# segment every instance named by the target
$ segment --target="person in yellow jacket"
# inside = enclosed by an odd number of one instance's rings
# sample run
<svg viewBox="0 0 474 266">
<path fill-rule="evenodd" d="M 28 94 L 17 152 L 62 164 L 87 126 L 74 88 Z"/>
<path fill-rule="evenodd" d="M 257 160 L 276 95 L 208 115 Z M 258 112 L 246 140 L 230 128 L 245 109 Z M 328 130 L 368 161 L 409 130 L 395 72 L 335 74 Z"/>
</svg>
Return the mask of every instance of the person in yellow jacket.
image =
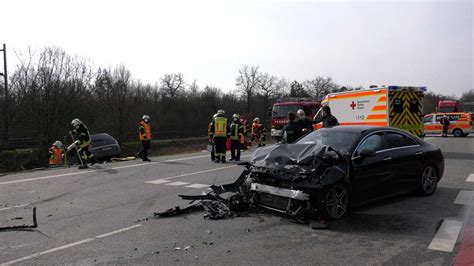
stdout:
<svg viewBox="0 0 474 266">
<path fill-rule="evenodd" d="M 226 143 L 227 139 L 230 135 L 230 130 L 227 118 L 224 117 L 225 113 L 224 110 L 218 110 L 216 116 L 213 120 L 211 124 L 210 133 L 214 141 L 215 147 L 215 162 L 217 163 L 221 162 L 222 163 L 226 163 Z"/>
<path fill-rule="evenodd" d="M 143 161 L 151 161 L 148 157 L 148 151 L 151 145 L 151 137 L 152 139 L 151 130 L 150 119 L 149 115 L 143 115 L 142 119 L 139 122 L 139 138 L 142 143 L 143 148 L 142 149 L 138 154 L 137 152 L 137 157 L 141 157 Z"/>
<path fill-rule="evenodd" d="M 61 165 L 63 164 L 64 152 L 64 147 L 62 142 L 60 141 L 55 141 L 49 149 L 48 151 L 49 157 L 49 165 L 52 166 L 56 166 Z"/>
</svg>

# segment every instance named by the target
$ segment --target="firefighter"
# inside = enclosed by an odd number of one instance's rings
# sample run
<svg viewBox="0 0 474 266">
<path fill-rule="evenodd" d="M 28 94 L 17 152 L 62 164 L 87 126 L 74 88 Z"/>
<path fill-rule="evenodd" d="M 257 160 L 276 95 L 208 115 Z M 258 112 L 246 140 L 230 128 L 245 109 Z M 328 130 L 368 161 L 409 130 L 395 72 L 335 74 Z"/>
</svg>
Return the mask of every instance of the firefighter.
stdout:
<svg viewBox="0 0 474 266">
<path fill-rule="evenodd" d="M 80 168 L 88 168 L 87 163 L 93 165 L 97 162 L 93 154 L 89 150 L 89 146 L 91 142 L 90 132 L 84 123 L 80 120 L 76 118 L 72 120 L 71 125 L 73 126 L 73 130 L 70 133 L 73 135 L 74 143 L 68 147 L 68 151 L 72 150 L 72 149 L 76 148 L 78 153 L 82 160 L 85 164 L 80 166 Z"/>
<path fill-rule="evenodd" d="M 215 144 L 213 140 L 213 138 L 211 132 L 212 121 L 214 120 L 217 115 L 218 114 L 214 114 L 212 118 L 211 122 L 209 122 L 208 127 L 208 138 L 210 149 L 208 149 L 211 153 L 211 161 L 215 161 Z"/>
<path fill-rule="evenodd" d="M 233 114 L 232 119 L 233 117 L 233 120 L 230 126 L 231 151 L 231 157 L 230 161 L 240 161 L 241 148 L 241 144 L 243 144 L 243 126 L 240 121 L 240 116 L 237 114 Z"/>
<path fill-rule="evenodd" d="M 49 157 L 49 165 L 52 166 L 57 166 L 63 164 L 64 152 L 64 147 L 62 142 L 60 141 L 55 141 L 49 149 L 48 151 Z"/>
<path fill-rule="evenodd" d="M 216 116 L 213 120 L 211 126 L 211 130 L 210 130 L 215 146 L 215 162 L 217 163 L 221 162 L 222 163 L 226 163 L 226 144 L 227 138 L 230 134 L 230 130 L 227 118 L 224 117 L 226 111 L 222 110 L 218 110 Z"/>
<path fill-rule="evenodd" d="M 322 111 L 323 112 L 322 127 L 329 127 L 338 126 L 339 124 L 337 118 L 332 115 L 330 107 L 327 105 L 325 106 L 323 106 Z"/>
<path fill-rule="evenodd" d="M 289 111 L 287 117 L 289 121 L 287 125 L 282 129 L 282 142 L 285 143 L 290 144 L 294 142 L 302 136 L 302 130 L 300 126 L 296 120 L 296 116 L 294 112 Z"/>
<path fill-rule="evenodd" d="M 252 145 L 251 144 L 248 140 L 251 138 L 249 128 L 250 128 L 248 120 L 247 120 L 246 116 L 242 115 L 241 117 L 240 115 L 240 122 L 243 127 L 243 134 L 241 144 L 242 142 L 242 150 L 246 151 L 248 147 Z"/>
<path fill-rule="evenodd" d="M 137 157 L 141 157 L 143 161 L 151 161 L 148 157 L 148 151 L 151 145 L 151 137 L 152 139 L 151 130 L 150 119 L 149 115 L 144 114 L 139 122 L 139 138 L 142 143 L 143 148 L 142 149 L 138 154 L 137 152 Z"/>
<path fill-rule="evenodd" d="M 442 126 L 442 137 L 447 137 L 448 127 L 449 129 L 450 123 L 448 117 L 444 114 L 440 121 L 440 123 Z"/>
<path fill-rule="evenodd" d="M 305 116 L 305 114 L 304 110 L 300 109 L 297 111 L 297 115 L 298 119 L 297 122 L 299 125 L 302 131 L 303 136 L 304 135 L 313 131 L 314 129 L 312 123 L 312 121 Z"/>
<path fill-rule="evenodd" d="M 256 141 L 254 142 L 259 146 L 257 147 L 265 146 L 265 136 L 266 130 L 260 122 L 259 118 L 257 116 L 255 119 L 254 117 L 253 123 L 251 129 L 252 141 Z"/>
</svg>

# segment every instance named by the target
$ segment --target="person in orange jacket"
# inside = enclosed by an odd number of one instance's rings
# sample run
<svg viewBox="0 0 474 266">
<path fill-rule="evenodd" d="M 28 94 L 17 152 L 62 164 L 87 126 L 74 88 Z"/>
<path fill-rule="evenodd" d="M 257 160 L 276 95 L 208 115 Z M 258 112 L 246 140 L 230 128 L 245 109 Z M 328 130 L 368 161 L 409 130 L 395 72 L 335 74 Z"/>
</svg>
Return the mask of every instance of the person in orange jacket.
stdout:
<svg viewBox="0 0 474 266">
<path fill-rule="evenodd" d="M 252 141 L 255 141 L 256 144 L 258 144 L 258 147 L 265 146 L 265 138 L 266 130 L 262 124 L 260 124 L 260 120 L 257 116 L 256 118 L 254 118 L 251 130 L 252 137 Z"/>
<path fill-rule="evenodd" d="M 149 115 L 145 114 L 139 122 L 139 138 L 142 143 L 143 148 L 142 149 L 138 154 L 137 152 L 137 157 L 141 157 L 143 161 L 151 161 L 148 157 L 148 151 L 151 145 L 151 137 L 152 139 L 151 130 L 150 119 Z"/>
<path fill-rule="evenodd" d="M 64 147 L 62 142 L 60 141 L 55 141 L 49 149 L 48 151 L 49 157 L 49 165 L 52 166 L 56 166 L 61 165 L 63 164 L 64 152 Z"/>
</svg>

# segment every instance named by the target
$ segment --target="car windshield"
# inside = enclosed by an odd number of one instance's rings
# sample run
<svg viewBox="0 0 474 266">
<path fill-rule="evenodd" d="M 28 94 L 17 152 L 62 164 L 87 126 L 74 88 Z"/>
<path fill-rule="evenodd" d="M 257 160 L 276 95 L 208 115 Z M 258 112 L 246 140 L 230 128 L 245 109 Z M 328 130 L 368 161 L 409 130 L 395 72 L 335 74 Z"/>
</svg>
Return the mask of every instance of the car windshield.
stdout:
<svg viewBox="0 0 474 266">
<path fill-rule="evenodd" d="M 318 130 L 311 133 L 296 142 L 296 144 L 319 144 L 329 146 L 333 148 L 343 155 L 346 155 L 357 139 L 359 135 L 358 133 L 350 132 L 332 131 Z"/>
<path fill-rule="evenodd" d="M 301 109 L 303 108 L 299 105 L 275 105 L 274 107 L 273 105 L 272 116 L 277 117 L 286 117 L 290 111 L 291 111 L 296 114 L 299 109 Z"/>
</svg>

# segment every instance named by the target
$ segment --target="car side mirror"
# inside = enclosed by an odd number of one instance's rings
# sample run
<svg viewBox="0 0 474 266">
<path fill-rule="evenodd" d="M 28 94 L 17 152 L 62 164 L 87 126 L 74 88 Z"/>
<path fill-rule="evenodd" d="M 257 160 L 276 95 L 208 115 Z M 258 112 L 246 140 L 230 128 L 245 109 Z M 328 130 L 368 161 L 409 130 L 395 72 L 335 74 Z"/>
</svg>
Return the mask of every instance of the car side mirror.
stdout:
<svg viewBox="0 0 474 266">
<path fill-rule="evenodd" d="M 376 152 L 372 150 L 368 149 L 363 149 L 363 150 L 359 152 L 359 155 L 364 158 L 369 157 L 374 157 L 376 156 Z"/>
</svg>

